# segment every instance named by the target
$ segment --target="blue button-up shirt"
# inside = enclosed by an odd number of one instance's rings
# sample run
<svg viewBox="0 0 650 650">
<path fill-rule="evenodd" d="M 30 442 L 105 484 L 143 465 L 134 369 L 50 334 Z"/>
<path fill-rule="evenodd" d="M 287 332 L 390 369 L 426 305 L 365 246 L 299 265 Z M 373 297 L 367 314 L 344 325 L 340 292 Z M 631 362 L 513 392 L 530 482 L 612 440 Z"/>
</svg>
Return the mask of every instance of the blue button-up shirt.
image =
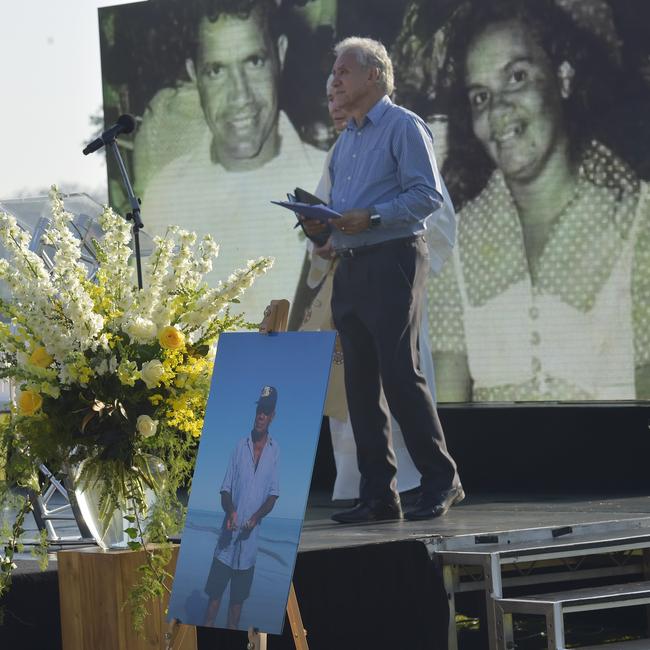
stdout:
<svg viewBox="0 0 650 650">
<path fill-rule="evenodd" d="M 279 468 L 279 447 L 269 434 L 265 445 L 255 468 L 253 443 L 250 435 L 240 439 L 232 455 L 220 491 L 230 493 L 237 515 L 237 529 L 233 531 L 226 530 L 225 522 L 214 554 L 220 561 L 234 569 L 246 570 L 255 564 L 259 524 L 249 531 L 243 528 L 244 523 L 259 509 L 270 495 L 279 496 L 278 472 Z"/>
<path fill-rule="evenodd" d="M 335 145 L 329 169 L 332 181 L 330 207 L 339 212 L 355 209 L 370 209 L 381 216 L 381 224 L 353 236 L 333 229 L 332 242 L 335 249 L 350 248 L 374 244 L 388 240 L 422 234 L 426 231 L 425 221 L 444 203 L 440 191 L 442 183 L 435 159 L 432 134 L 424 122 L 414 113 L 392 103 L 385 95 L 369 110 L 360 128 L 352 118 Z"/>
</svg>

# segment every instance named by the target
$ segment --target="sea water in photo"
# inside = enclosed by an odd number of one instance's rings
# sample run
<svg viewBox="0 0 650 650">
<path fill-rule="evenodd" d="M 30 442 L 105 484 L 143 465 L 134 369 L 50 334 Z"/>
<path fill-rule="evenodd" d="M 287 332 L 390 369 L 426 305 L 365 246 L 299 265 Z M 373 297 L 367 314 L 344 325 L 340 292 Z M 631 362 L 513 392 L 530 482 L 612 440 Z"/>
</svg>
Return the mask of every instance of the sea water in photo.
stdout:
<svg viewBox="0 0 650 650">
<path fill-rule="evenodd" d="M 253 627 L 280 635 L 281 629 L 276 624 L 284 618 L 284 606 L 286 602 L 302 523 L 302 519 L 286 519 L 269 515 L 260 523 L 259 540 L 253 583 L 250 595 L 244 604 L 239 625 L 240 630 Z M 183 573 L 176 577 L 169 608 L 182 623 L 202 626 L 209 598 L 199 586 L 205 585 L 225 513 L 219 512 L 189 509 L 181 543 L 191 545 L 192 553 L 185 563 Z M 226 627 L 230 586 L 224 592 L 220 610 L 214 627 Z"/>
</svg>

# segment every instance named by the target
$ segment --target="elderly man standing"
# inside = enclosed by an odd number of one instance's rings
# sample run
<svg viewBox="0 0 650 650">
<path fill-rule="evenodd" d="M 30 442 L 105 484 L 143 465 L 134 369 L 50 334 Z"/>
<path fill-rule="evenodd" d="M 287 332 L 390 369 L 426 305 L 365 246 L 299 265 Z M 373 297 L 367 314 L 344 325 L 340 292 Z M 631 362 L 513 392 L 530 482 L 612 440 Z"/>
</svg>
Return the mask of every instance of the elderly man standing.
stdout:
<svg viewBox="0 0 650 650">
<path fill-rule="evenodd" d="M 402 518 L 402 510 L 396 487 L 396 463 L 391 437 L 389 407 L 401 427 L 409 453 L 421 475 L 421 497 L 405 515 L 408 519 L 427 519 L 442 515 L 465 496 L 453 460 L 448 452 L 436 409 L 420 368 L 418 358 L 418 334 L 425 279 L 429 268 L 429 253 L 424 237 L 427 226 L 449 231 L 453 242 L 455 223 L 441 223 L 449 212 L 439 209 L 443 203 L 443 185 L 436 165 L 431 134 L 424 122 L 413 113 L 393 104 L 389 98 L 393 88 L 393 67 L 384 45 L 371 39 L 351 37 L 336 45 L 332 87 L 338 104 L 352 117 L 336 145 L 330 164 L 332 184 L 330 206 L 344 216 L 331 222 L 331 244 L 340 261 L 334 279 L 332 308 L 335 324 L 340 334 L 345 360 L 345 384 L 361 476 L 360 501 L 354 508 L 332 515 L 336 522 L 351 523 Z M 321 224 L 305 222 L 309 233 L 320 232 Z"/>
</svg>

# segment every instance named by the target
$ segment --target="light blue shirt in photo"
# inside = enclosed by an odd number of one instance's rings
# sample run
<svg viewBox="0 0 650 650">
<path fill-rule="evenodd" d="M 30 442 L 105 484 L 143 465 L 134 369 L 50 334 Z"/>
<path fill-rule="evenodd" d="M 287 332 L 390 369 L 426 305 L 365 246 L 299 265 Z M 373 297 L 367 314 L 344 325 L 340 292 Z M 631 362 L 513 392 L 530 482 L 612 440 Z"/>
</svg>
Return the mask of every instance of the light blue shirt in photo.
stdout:
<svg viewBox="0 0 650 650">
<path fill-rule="evenodd" d="M 424 234 L 427 228 L 425 220 L 436 221 L 436 212 L 443 204 L 442 183 L 435 158 L 432 134 L 423 120 L 413 113 L 392 103 L 385 95 L 369 110 L 360 128 L 352 118 L 336 143 L 329 167 L 332 184 L 329 206 L 340 213 L 354 209 L 370 209 L 381 216 L 381 225 L 354 235 L 347 235 L 335 229 L 332 236 L 334 249 L 353 248 L 369 245 L 392 239 Z"/>
<path fill-rule="evenodd" d="M 279 496 L 279 445 L 269 434 L 256 468 L 255 468 L 253 442 L 250 435 L 240 439 L 230 459 L 220 490 L 230 494 L 237 514 L 237 530 L 227 531 L 224 525 L 214 554 L 219 560 L 233 569 L 246 570 L 255 564 L 260 523 L 249 531 L 243 528 L 244 523 L 259 509 L 269 496 Z"/>
</svg>

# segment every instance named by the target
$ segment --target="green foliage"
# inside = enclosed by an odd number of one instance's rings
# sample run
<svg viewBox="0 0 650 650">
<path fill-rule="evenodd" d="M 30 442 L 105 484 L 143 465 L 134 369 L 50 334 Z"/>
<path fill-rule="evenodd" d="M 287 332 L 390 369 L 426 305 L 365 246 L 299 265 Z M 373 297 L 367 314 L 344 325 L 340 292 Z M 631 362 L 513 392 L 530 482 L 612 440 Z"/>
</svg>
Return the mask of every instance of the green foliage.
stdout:
<svg viewBox="0 0 650 650">
<path fill-rule="evenodd" d="M 39 541 L 38 545 L 34 546 L 31 551 L 31 555 L 38 560 L 40 570 L 45 571 L 49 565 L 48 544 L 47 533 L 45 530 L 41 530 L 39 534 Z"/>
<path fill-rule="evenodd" d="M 136 502 L 132 501 L 132 513 L 124 518 L 131 524 L 125 530 L 129 538 L 128 546 L 132 551 L 144 551 L 145 563 L 138 568 L 138 579 L 130 591 L 125 604 L 131 609 L 132 623 L 138 635 L 143 633 L 145 620 L 150 608 L 167 593 L 171 593 L 171 581 L 173 577 L 166 569 L 172 557 L 172 546 L 167 540 L 167 530 L 181 523 L 173 514 L 181 512 L 176 496 L 176 491 L 163 490 L 149 513 L 149 521 L 145 529 Z M 132 480 L 131 491 L 137 492 L 136 480 Z"/>
<path fill-rule="evenodd" d="M 18 501 L 19 506 L 13 523 L 0 540 L 2 547 L 2 551 L 0 555 L 0 601 L 12 585 L 12 581 L 13 571 L 16 567 L 14 560 L 15 553 L 22 551 L 22 546 L 20 540 L 24 532 L 24 523 L 26 515 L 32 510 L 31 502 L 28 497 L 23 497 Z M 4 618 L 4 614 L 2 606 L 0 606 L 0 625 Z M 0 493 L 0 504 L 2 504 L 2 496 Z"/>
<path fill-rule="evenodd" d="M 166 569 L 172 557 L 172 546 L 168 543 L 153 547 L 134 547 L 133 550 L 139 550 L 143 548 L 146 556 L 146 562 L 138 568 L 139 577 L 136 583 L 130 591 L 125 605 L 131 609 L 132 622 L 134 629 L 142 635 L 146 618 L 152 606 L 167 593 L 171 592 L 171 582 L 173 577 Z"/>
</svg>

